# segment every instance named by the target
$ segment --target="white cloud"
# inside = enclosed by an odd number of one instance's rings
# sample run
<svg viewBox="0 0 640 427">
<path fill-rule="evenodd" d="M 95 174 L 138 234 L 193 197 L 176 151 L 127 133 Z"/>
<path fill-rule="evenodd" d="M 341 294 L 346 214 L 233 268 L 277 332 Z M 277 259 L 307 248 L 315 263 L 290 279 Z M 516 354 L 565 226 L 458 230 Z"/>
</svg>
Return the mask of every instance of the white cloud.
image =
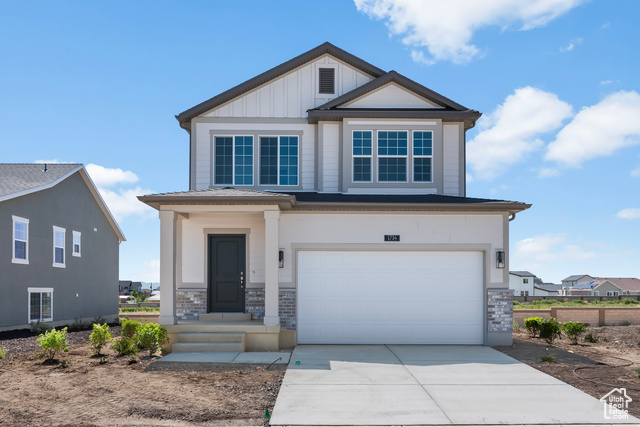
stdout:
<svg viewBox="0 0 640 427">
<path fill-rule="evenodd" d="M 616 215 L 618 218 L 631 220 L 638 219 L 640 218 L 640 208 L 627 208 L 618 212 Z"/>
<path fill-rule="evenodd" d="M 610 84 L 614 83 L 614 80 L 604 80 L 600 82 L 599 85 L 602 86 L 610 85 Z"/>
<path fill-rule="evenodd" d="M 573 40 L 566 46 L 558 48 L 560 52 L 563 53 L 569 52 L 573 50 L 578 45 L 582 43 L 582 38 L 578 38 Z"/>
<path fill-rule="evenodd" d="M 526 87 L 518 89 L 506 98 L 503 104 L 494 111 L 482 117 L 479 123 L 480 133 L 467 144 L 467 151 L 468 161 L 474 171 L 474 177 L 478 179 L 491 179 L 503 172 L 512 165 L 520 161 L 528 154 L 539 149 L 545 144 L 538 137 L 562 126 L 562 122 L 572 114 L 572 107 L 558 98 L 555 94 L 531 87 Z"/>
<path fill-rule="evenodd" d="M 421 62 L 444 60 L 460 63 L 468 62 L 480 53 L 480 49 L 471 43 L 474 33 L 485 27 L 497 26 L 503 29 L 516 25 L 521 30 L 529 30 L 544 25 L 582 3 L 585 0 L 459 0 L 453 1 L 431 0 L 354 0 L 357 9 L 375 19 L 385 20 L 391 34 L 403 36 L 402 43 L 414 48 L 411 54 L 414 61 Z M 425 48 L 431 58 L 419 54 Z"/>
<path fill-rule="evenodd" d="M 143 189 L 139 187 L 128 189 L 120 189 L 114 190 L 98 187 L 99 192 L 117 221 L 120 221 L 126 217 L 137 215 L 147 218 L 153 218 L 158 214 L 154 209 L 138 200 L 137 196 L 145 194 L 150 194 L 154 192 L 148 189 Z"/>
<path fill-rule="evenodd" d="M 555 140 L 549 144 L 546 159 L 554 161 L 568 167 L 579 167 L 584 162 L 598 157 L 607 156 L 624 147 L 640 143 L 640 95 L 634 91 L 629 92 L 621 91 L 608 96 L 598 103 L 589 107 L 585 107 L 574 117 L 572 121 L 559 132 Z"/>
<path fill-rule="evenodd" d="M 558 169 L 550 168 L 541 168 L 538 173 L 538 177 L 541 178 L 549 178 L 557 176 L 561 173 Z"/>
<path fill-rule="evenodd" d="M 136 174 L 131 171 L 124 171 L 118 168 L 106 168 L 102 166 L 94 164 L 86 164 L 86 169 L 95 185 L 99 187 L 112 187 L 118 184 L 127 184 L 136 183 L 139 179 Z"/>
</svg>

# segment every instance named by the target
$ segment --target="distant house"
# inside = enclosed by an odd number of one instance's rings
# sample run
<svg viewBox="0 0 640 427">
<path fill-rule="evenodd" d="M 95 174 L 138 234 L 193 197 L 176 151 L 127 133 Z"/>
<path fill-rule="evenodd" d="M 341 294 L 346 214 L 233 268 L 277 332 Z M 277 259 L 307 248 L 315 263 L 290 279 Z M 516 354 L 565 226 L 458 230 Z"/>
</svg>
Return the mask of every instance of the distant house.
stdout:
<svg viewBox="0 0 640 427">
<path fill-rule="evenodd" d="M 27 328 L 30 322 L 41 321 L 59 325 L 73 322 L 75 318 L 88 320 L 98 316 L 111 320 L 118 315 L 118 297 L 116 289 L 119 269 L 119 245 L 125 238 L 82 164 L 0 164 L 0 330 Z"/>
<path fill-rule="evenodd" d="M 608 296 L 631 295 L 640 295 L 640 279 L 634 278 L 598 278 L 594 281 L 596 285 L 592 290 L 592 295 L 597 296 Z"/>
<path fill-rule="evenodd" d="M 120 280 L 119 283 L 119 293 L 129 295 L 134 290 L 139 293 L 142 292 L 142 283 L 140 282 L 135 282 L 128 280 Z"/>
<path fill-rule="evenodd" d="M 527 271 L 509 271 L 509 288 L 514 291 L 514 296 L 525 296 L 534 295 L 534 281 L 536 280 L 536 276 L 534 274 Z"/>
<path fill-rule="evenodd" d="M 562 285 L 550 283 L 535 283 L 534 286 L 534 295 L 539 296 L 537 295 L 544 296 L 556 296 L 560 294 L 562 287 Z"/>
</svg>

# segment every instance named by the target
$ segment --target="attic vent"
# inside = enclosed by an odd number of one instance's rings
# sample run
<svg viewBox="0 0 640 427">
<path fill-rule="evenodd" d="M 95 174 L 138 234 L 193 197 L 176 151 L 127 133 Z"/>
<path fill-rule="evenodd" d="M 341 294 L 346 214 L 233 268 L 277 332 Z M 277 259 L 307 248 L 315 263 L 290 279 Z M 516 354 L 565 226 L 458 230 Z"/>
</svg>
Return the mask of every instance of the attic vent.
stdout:
<svg viewBox="0 0 640 427">
<path fill-rule="evenodd" d="M 335 68 L 319 68 L 319 94 L 335 94 Z"/>
</svg>

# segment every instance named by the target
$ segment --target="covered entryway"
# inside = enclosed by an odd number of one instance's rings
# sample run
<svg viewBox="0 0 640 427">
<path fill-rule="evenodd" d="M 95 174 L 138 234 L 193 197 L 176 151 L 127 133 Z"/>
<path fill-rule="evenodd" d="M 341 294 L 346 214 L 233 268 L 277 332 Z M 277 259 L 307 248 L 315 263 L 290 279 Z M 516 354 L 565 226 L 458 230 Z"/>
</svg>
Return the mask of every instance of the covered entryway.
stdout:
<svg viewBox="0 0 640 427">
<path fill-rule="evenodd" d="M 301 344 L 482 344 L 484 324 L 484 259 L 482 251 L 299 251 L 297 258 L 298 298 L 297 341 Z"/>
<path fill-rule="evenodd" d="M 244 312 L 245 303 L 246 235 L 209 235 L 209 262 L 208 267 L 209 273 L 208 312 Z"/>
</svg>

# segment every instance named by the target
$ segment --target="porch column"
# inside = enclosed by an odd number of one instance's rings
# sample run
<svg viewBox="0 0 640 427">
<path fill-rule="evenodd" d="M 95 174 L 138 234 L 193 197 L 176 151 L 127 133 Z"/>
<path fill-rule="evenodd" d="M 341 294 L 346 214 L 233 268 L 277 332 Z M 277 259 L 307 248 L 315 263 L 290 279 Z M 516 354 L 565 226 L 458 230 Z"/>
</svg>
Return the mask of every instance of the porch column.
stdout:
<svg viewBox="0 0 640 427">
<path fill-rule="evenodd" d="M 160 225 L 160 314 L 158 322 L 162 325 L 172 325 L 176 323 L 176 264 L 176 226 L 178 215 L 173 211 L 159 211 Z"/>
<path fill-rule="evenodd" d="M 279 268 L 278 261 L 279 239 L 279 222 L 280 212 L 276 210 L 264 212 L 265 222 L 265 308 L 264 325 L 277 325 L 280 323 L 279 318 Z"/>
</svg>

